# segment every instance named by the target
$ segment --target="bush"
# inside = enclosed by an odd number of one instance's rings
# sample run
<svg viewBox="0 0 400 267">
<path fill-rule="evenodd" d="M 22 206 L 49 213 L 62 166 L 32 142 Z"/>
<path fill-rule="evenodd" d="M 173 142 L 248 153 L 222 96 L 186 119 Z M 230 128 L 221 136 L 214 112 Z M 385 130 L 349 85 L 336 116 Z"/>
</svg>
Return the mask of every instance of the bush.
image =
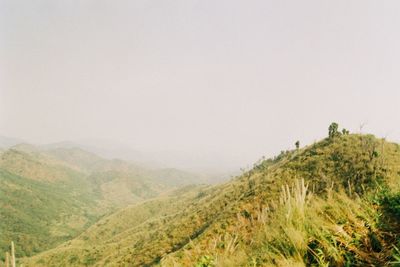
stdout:
<svg viewBox="0 0 400 267">
<path fill-rule="evenodd" d="M 382 204 L 388 212 L 389 212 L 398 219 L 400 220 L 400 193 L 392 194 L 388 193 L 384 195 L 382 200 Z"/>
<path fill-rule="evenodd" d="M 215 266 L 214 260 L 213 257 L 205 255 L 203 256 L 202 256 L 196 265 L 196 267 L 210 267 Z"/>
</svg>

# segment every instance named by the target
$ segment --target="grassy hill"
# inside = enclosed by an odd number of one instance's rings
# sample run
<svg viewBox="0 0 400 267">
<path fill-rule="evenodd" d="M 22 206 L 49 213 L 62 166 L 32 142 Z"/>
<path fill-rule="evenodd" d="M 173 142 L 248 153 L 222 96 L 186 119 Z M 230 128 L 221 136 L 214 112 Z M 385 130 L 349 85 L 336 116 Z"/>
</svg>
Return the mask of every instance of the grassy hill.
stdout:
<svg viewBox="0 0 400 267">
<path fill-rule="evenodd" d="M 4 251 L 9 250 L 9 245 L 12 240 L 16 243 L 17 257 L 29 256 L 53 247 L 78 235 L 103 216 L 131 204 L 160 195 L 182 185 L 195 182 L 197 176 L 177 170 L 171 173 L 171 171 L 146 169 L 131 163 L 119 160 L 107 160 L 80 149 L 69 148 L 65 149 L 43 150 L 29 144 L 20 144 L 0 153 L 0 253 L 0 261 L 4 256 Z"/>
<path fill-rule="evenodd" d="M 171 195 L 130 207 L 104 218 L 72 241 L 23 261 L 26 266 L 149 266 L 153 265 L 170 266 L 338 266 L 384 265 L 400 260 L 399 250 L 400 188 L 400 146 L 368 135 L 335 134 L 306 148 L 283 152 L 275 158 L 261 161 L 251 170 L 223 185 L 195 188 L 175 192 Z"/>
<path fill-rule="evenodd" d="M 95 203 L 86 190 L 79 190 L 79 184 L 86 186 L 81 181 L 77 181 L 74 186 L 66 184 L 62 186 L 49 183 L 44 183 L 19 176 L 0 168 L 0 226 L 1 232 L 0 247 L 3 252 L 8 246 L 10 241 L 13 240 L 18 244 L 18 256 L 30 255 L 39 251 L 53 247 L 54 245 L 72 237 L 92 223 L 99 214 L 96 210 Z"/>
</svg>

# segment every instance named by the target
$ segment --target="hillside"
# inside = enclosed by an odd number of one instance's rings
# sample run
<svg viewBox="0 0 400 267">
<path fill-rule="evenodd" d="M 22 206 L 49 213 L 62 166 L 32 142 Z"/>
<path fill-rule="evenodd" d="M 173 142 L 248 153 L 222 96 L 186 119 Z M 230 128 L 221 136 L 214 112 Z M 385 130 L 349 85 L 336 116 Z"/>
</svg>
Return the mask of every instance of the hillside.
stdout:
<svg viewBox="0 0 400 267">
<path fill-rule="evenodd" d="M 368 135 L 340 134 L 336 132 L 328 138 L 305 148 L 283 152 L 277 157 L 259 162 L 249 171 L 225 184 L 188 190 L 122 210 L 105 218 L 73 240 L 56 248 L 23 260 L 24 266 L 149 266 L 153 265 L 170 266 L 302 266 L 309 265 L 324 266 L 383 265 L 399 260 L 398 250 L 400 202 L 400 146 Z"/>
<path fill-rule="evenodd" d="M 6 251 L 12 239 L 16 244 L 17 257 L 29 256 L 54 247 L 59 244 L 76 236 L 103 216 L 126 206 L 163 194 L 180 186 L 191 183 L 199 183 L 196 175 L 177 170 L 172 171 L 161 169 L 147 169 L 131 163 L 120 160 L 107 160 L 80 149 L 71 148 L 65 149 L 61 148 L 46 150 L 27 144 L 20 144 L 3 151 L 0 155 L 0 227 L 1 231 L 0 246 L 0 251 Z M 0 260 L 4 258 L 4 253 L 0 253 Z"/>
<path fill-rule="evenodd" d="M 101 213 L 96 207 L 95 198 L 86 189 L 87 185 L 77 179 L 74 183 L 61 185 L 41 182 L 13 174 L 6 170 L 0 168 L 0 226 L 2 234 L 0 241 L 0 248 L 3 252 L 8 248 L 9 242 L 13 239 L 18 245 L 18 256 L 30 255 L 52 247 L 56 244 L 73 237 L 93 222 Z"/>
</svg>

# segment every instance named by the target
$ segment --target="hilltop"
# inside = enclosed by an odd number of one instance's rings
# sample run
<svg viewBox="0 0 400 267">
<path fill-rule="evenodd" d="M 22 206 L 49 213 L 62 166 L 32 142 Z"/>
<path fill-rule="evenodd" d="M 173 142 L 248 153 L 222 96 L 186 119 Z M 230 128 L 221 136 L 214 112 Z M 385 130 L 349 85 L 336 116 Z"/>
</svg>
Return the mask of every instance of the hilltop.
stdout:
<svg viewBox="0 0 400 267">
<path fill-rule="evenodd" d="M 283 152 L 276 157 L 258 162 L 253 169 L 222 185 L 184 189 L 172 195 L 142 203 L 119 211 L 103 219 L 76 238 L 58 247 L 23 261 L 26 266 L 149 266 L 153 265 L 170 266 L 297 266 L 314 265 L 318 266 L 383 265 L 400 260 L 398 249 L 400 205 L 400 146 L 369 135 L 350 134 L 345 130 L 341 135 L 336 129 L 330 130 L 329 137 L 306 147 Z"/>
</svg>

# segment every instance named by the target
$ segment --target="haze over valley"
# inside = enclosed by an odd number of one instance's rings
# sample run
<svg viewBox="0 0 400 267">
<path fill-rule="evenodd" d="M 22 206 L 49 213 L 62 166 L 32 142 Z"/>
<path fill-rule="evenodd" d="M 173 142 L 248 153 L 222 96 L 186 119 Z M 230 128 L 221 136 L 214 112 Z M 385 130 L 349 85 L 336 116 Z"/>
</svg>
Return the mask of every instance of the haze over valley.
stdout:
<svg viewBox="0 0 400 267">
<path fill-rule="evenodd" d="M 250 1 L 228 0 L 122 0 L 118 1 L 100 0 L 0 0 L 0 267 L 163 266 L 169 267 L 296 266 L 400 266 L 400 52 L 400 1 L 386 1 L 258 0 Z"/>
</svg>

